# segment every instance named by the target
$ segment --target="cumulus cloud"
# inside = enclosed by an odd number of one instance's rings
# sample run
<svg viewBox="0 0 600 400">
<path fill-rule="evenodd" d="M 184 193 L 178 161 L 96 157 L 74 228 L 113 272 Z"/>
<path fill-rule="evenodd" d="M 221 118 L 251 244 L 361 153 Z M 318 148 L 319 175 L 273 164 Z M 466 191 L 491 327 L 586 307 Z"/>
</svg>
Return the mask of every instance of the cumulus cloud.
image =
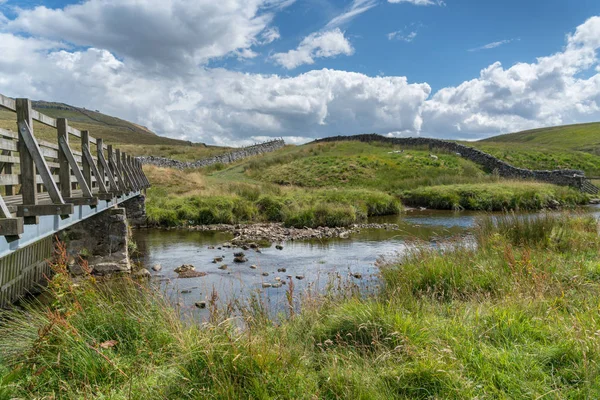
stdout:
<svg viewBox="0 0 600 400">
<path fill-rule="evenodd" d="M 24 33 L 81 46 L 105 49 L 118 56 L 153 68 L 162 67 L 184 69 L 234 52 L 241 53 L 262 42 L 276 39 L 276 33 L 269 25 L 276 9 L 290 4 L 290 0 L 232 0 L 210 1 L 182 0 L 88 0 L 81 3 L 69 5 L 62 9 L 51 9 L 44 6 L 18 10 L 18 15 L 14 20 L 3 23 L 2 30 L 15 33 Z"/>
<path fill-rule="evenodd" d="M 598 64 L 597 51 L 600 46 L 600 17 L 593 17 L 577 28 L 574 34 L 567 36 L 567 44 L 564 50 L 550 56 L 538 58 L 535 63 L 519 63 L 507 69 L 497 62 L 482 70 L 479 77 L 456 86 L 442 89 L 426 102 L 423 108 L 423 131 L 452 136 L 460 132 L 461 136 L 479 137 L 499 132 L 506 132 L 548 125 L 556 125 L 600 118 L 600 74 L 593 73 Z M 592 72 L 591 76 L 586 76 L 588 72 Z"/>
<path fill-rule="evenodd" d="M 333 30 L 322 32 L 315 32 L 303 39 L 297 48 L 284 53 L 276 53 L 270 57 L 278 64 L 288 69 L 293 69 L 304 64 L 314 64 L 316 58 L 321 58 L 332 57 L 340 55 L 352 55 L 355 51 L 350 43 L 339 28 Z"/>
<path fill-rule="evenodd" d="M 47 35 L 21 28 L 22 36 L 12 29 L 0 31 L 0 93 L 10 96 L 59 101 L 94 109 L 142 124 L 161 134 L 191 140 L 217 144 L 242 145 L 269 137 L 282 136 L 295 143 L 329 135 L 373 132 L 444 137 L 479 138 L 487 135 L 541 126 L 600 119 L 600 69 L 597 52 L 600 47 L 600 17 L 592 17 L 567 36 L 565 47 L 558 52 L 529 63 L 519 63 L 508 67 L 495 63 L 483 69 L 479 76 L 454 87 L 443 88 L 433 95 L 428 83 L 412 83 L 405 77 L 374 77 L 359 73 L 323 69 L 289 77 L 238 72 L 194 63 L 213 54 L 228 55 L 253 49 L 244 45 L 225 45 L 219 38 L 212 49 L 202 37 L 197 45 L 179 46 L 174 57 L 186 63 L 186 54 L 194 61 L 183 71 L 155 73 L 140 61 L 146 58 L 124 44 L 105 46 L 101 43 L 113 44 L 110 30 L 100 34 L 95 46 L 76 47 L 68 34 Z M 282 53 L 288 66 L 313 62 L 316 58 L 352 53 L 352 48 L 339 29 L 311 35 L 295 50 L 302 54 Z M 97 15 L 75 16 L 67 7 L 62 11 L 75 19 L 59 29 L 66 32 L 92 21 L 90 30 L 100 32 Z M 252 0 L 248 3 L 262 5 L 247 14 L 247 21 L 263 18 L 285 2 Z M 264 21 L 248 37 L 248 43 L 258 43 L 276 37 Z M 221 4 L 227 10 L 216 12 L 220 16 L 229 16 L 240 2 L 224 0 L 201 6 Z M 167 65 L 159 53 L 150 60 Z M 115 31 L 115 37 L 123 37 L 125 26 Z M 165 32 L 165 40 L 170 43 L 176 35 Z M 236 31 L 226 20 L 222 28 Z M 155 44 L 159 52 L 165 42 Z M 142 6 L 148 0 L 137 0 Z M 222 33 L 228 37 L 236 33 Z M 86 6 L 82 3 L 71 7 Z"/>
</svg>

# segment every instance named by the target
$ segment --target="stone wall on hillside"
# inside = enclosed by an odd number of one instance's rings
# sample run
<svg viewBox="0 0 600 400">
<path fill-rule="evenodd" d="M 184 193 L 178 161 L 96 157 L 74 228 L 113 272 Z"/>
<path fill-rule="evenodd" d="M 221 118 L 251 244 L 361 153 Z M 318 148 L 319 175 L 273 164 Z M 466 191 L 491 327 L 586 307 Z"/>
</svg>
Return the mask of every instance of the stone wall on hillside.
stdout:
<svg viewBox="0 0 600 400">
<path fill-rule="evenodd" d="M 275 151 L 285 146 L 285 142 L 281 139 L 279 139 L 235 150 L 231 152 L 191 162 L 185 162 L 161 157 L 147 156 L 138 157 L 142 164 L 181 169 L 204 167 L 220 163 L 225 164 L 231 163 L 245 158 L 261 154 Z"/>
<path fill-rule="evenodd" d="M 528 179 L 565 186 L 571 186 L 583 189 L 586 182 L 587 182 L 584 171 L 567 169 L 559 170 L 530 170 L 513 166 L 489 154 L 477 149 L 457 143 L 433 138 L 392 138 L 386 137 L 376 134 L 364 134 L 352 136 L 335 136 L 316 140 L 312 143 L 343 141 L 381 142 L 404 146 L 417 147 L 427 147 L 430 149 L 439 149 L 454 153 L 464 158 L 472 161 L 482 166 L 485 171 L 492 173 L 497 173 L 500 177 L 520 179 Z"/>
</svg>

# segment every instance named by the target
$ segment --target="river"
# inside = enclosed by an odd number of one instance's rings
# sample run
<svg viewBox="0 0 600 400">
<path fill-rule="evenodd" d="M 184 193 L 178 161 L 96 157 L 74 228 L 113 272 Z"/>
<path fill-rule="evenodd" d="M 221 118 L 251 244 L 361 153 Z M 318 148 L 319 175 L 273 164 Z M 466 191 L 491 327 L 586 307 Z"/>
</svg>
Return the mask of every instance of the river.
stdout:
<svg viewBox="0 0 600 400">
<path fill-rule="evenodd" d="M 365 293 L 375 292 L 379 284 L 378 269 L 375 262 L 380 259 L 391 259 L 403 253 L 416 240 L 436 246 L 450 238 L 467 236 L 483 213 L 471 212 L 454 212 L 425 210 L 408 212 L 398 216 L 372 218 L 369 222 L 399 224 L 400 230 L 365 229 L 345 239 L 286 242 L 281 251 L 273 247 L 262 248 L 260 253 L 251 249 L 244 252 L 249 261 L 239 264 L 233 262 L 233 254 L 241 249 L 225 248 L 220 246 L 233 238 L 230 233 L 144 229 L 134 231 L 134 239 L 140 253 L 138 261 L 152 271 L 152 280 L 160 285 L 174 304 L 178 305 L 184 313 L 189 313 L 202 319 L 207 316 L 208 310 L 198 309 L 195 304 L 202 301 L 208 301 L 212 293 L 217 293 L 219 305 L 229 304 L 236 299 L 246 299 L 248 295 L 258 293 L 269 310 L 276 312 L 286 309 L 286 292 L 292 280 L 296 295 L 310 291 L 322 292 L 333 283 L 354 286 Z M 179 279 L 173 270 L 183 264 L 193 264 L 197 271 L 207 273 L 204 277 Z M 585 208 L 600 219 L 600 206 Z M 213 263 L 214 257 L 223 257 L 223 262 Z M 150 268 L 156 265 L 163 267 L 160 271 L 154 271 Z M 225 263 L 228 269 L 219 269 Z M 282 281 L 286 283 L 277 288 Z"/>
</svg>

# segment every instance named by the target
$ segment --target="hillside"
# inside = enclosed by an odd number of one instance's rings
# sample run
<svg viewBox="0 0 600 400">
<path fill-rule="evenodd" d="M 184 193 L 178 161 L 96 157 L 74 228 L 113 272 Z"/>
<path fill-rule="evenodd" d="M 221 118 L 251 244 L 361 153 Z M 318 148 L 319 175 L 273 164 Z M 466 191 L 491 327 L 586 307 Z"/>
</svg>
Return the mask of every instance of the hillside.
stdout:
<svg viewBox="0 0 600 400">
<path fill-rule="evenodd" d="M 488 143 L 514 143 L 550 147 L 558 147 L 564 150 L 570 150 L 583 151 L 595 154 L 600 156 L 600 122 L 561 126 L 542 128 L 501 135 L 482 140 L 481 142 Z"/>
<path fill-rule="evenodd" d="M 145 127 L 114 117 L 98 112 L 61 103 L 42 101 L 34 101 L 32 105 L 35 110 L 53 118 L 67 118 L 70 125 L 80 130 L 88 130 L 93 137 L 101 137 L 109 144 L 118 144 L 120 148 L 132 155 L 151 155 L 167 157 L 186 161 L 194 160 L 229 151 L 229 148 L 213 146 L 208 146 L 203 143 L 196 143 L 159 136 Z M 37 138 L 52 141 L 56 141 L 56 129 L 34 122 L 34 129 Z M 15 131 L 16 120 L 15 113 L 4 109 L 0 109 L 0 128 Z"/>
<path fill-rule="evenodd" d="M 600 176 L 600 123 L 582 124 L 543 128 L 501 135 L 474 142 L 462 142 L 466 144 L 487 152 L 518 167 L 546 170 L 559 169 L 574 169 L 583 170 L 587 175 L 596 177 Z"/>
</svg>

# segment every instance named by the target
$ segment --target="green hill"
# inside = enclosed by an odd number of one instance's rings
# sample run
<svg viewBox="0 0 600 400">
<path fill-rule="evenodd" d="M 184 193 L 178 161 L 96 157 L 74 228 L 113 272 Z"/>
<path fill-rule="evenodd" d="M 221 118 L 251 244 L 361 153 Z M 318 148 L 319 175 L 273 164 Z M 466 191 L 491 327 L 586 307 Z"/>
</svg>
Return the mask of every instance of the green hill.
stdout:
<svg viewBox="0 0 600 400">
<path fill-rule="evenodd" d="M 558 147 L 562 149 L 574 150 L 588 152 L 593 154 L 600 155 L 600 122 L 560 126 L 536 129 L 501 135 L 482 140 L 481 142 L 488 143 L 520 143 L 529 145 L 551 147 Z"/>
<path fill-rule="evenodd" d="M 34 101 L 32 105 L 35 110 L 53 118 L 67 118 L 70 125 L 80 130 L 86 130 L 90 131 L 91 136 L 103 138 L 106 143 L 118 145 L 124 151 L 133 155 L 150 155 L 167 157 L 186 161 L 194 160 L 229 151 L 229 148 L 213 146 L 208 146 L 203 143 L 196 143 L 160 136 L 145 127 L 114 117 L 99 112 L 73 106 L 67 104 L 43 101 Z M 0 108 L 0 128 L 16 131 L 16 113 Z M 38 139 L 43 139 L 54 142 L 56 141 L 56 129 L 34 122 L 34 131 Z"/>
<path fill-rule="evenodd" d="M 514 165 L 520 167 L 532 169 L 576 169 L 585 171 L 586 175 L 596 177 L 600 176 L 600 123 L 588 123 L 584 124 L 571 125 L 543 128 L 501 135 L 474 142 L 464 142 L 464 144 L 478 148 Z"/>
</svg>

